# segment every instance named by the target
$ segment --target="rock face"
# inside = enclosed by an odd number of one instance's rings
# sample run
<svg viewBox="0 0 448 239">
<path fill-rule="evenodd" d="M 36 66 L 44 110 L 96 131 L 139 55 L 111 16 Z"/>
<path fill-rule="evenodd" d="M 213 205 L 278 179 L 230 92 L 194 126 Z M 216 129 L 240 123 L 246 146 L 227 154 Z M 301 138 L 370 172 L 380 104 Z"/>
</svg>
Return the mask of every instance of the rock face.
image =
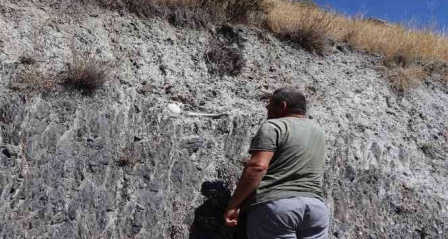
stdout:
<svg viewBox="0 0 448 239">
<path fill-rule="evenodd" d="M 243 238 L 222 225 L 221 216 L 247 154 L 248 143 L 265 117 L 264 104 L 265 94 L 283 86 L 299 87 L 310 100 L 309 113 L 326 131 L 328 139 L 324 185 L 326 200 L 332 215 L 331 238 L 446 238 L 448 231 L 448 91 L 437 75 L 432 75 L 419 88 L 407 93 L 395 93 L 375 69 L 377 59 L 355 52 L 337 51 L 323 58 L 316 57 L 289 43 L 278 41 L 267 33 L 241 26 L 231 28 L 232 34 L 174 28 L 164 21 L 140 19 L 130 14 L 103 10 L 92 6 L 49 4 L 37 2 L 0 0 L 0 237 L 9 238 Z M 76 91 L 61 90 L 27 93 L 10 90 L 22 71 L 32 69 L 51 75 L 64 71 L 73 59 L 73 49 L 88 51 L 93 57 L 116 64 L 112 80 L 93 95 L 84 95 Z M 245 63 L 239 76 L 217 75 L 210 71 L 205 55 L 210 42 L 217 39 L 242 52 Z M 183 107 L 183 113 L 176 114 L 167 109 L 167 105 L 175 101 Z M 184 112 L 217 113 L 217 117 L 190 116 Z"/>
</svg>

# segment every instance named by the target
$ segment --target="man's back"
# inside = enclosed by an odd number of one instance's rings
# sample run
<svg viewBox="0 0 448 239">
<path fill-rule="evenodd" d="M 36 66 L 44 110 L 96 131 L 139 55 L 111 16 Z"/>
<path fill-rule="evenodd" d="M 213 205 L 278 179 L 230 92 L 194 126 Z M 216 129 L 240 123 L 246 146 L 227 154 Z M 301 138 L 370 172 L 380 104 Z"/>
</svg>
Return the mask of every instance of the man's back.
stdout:
<svg viewBox="0 0 448 239">
<path fill-rule="evenodd" d="M 272 119 L 263 124 L 258 133 L 252 141 L 250 151 L 261 150 L 272 150 L 274 154 L 267 171 L 255 193 L 252 204 L 260 203 L 273 200 L 300 196 L 317 198 L 322 200 L 322 182 L 323 166 L 325 159 L 325 137 L 323 131 L 311 120 L 305 118 L 285 117 L 284 118 Z"/>
<path fill-rule="evenodd" d="M 275 91 L 266 107 L 267 111 L 268 121 L 263 124 L 251 143 L 250 151 L 252 155 L 245 168 L 224 214 L 224 220 L 227 226 L 237 226 L 240 208 L 244 208 L 243 202 L 249 203 L 247 222 L 247 234 L 249 239 L 287 239 L 306 238 L 323 239 L 328 237 L 329 213 L 322 199 L 322 180 L 325 157 L 325 137 L 323 132 L 319 127 L 306 117 L 306 99 L 303 94 L 292 88 L 283 88 Z"/>
</svg>

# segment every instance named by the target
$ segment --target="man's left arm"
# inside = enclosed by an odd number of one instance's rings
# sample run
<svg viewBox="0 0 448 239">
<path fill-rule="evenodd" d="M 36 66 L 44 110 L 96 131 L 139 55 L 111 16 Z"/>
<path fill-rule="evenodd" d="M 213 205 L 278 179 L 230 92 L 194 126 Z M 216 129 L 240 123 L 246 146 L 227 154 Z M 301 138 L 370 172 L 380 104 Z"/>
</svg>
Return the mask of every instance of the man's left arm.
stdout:
<svg viewBox="0 0 448 239">
<path fill-rule="evenodd" d="M 275 152 L 265 151 L 253 151 L 251 159 L 249 160 L 244 169 L 241 177 L 238 183 L 234 193 L 229 203 L 224 216 L 225 224 L 228 226 L 236 226 L 239 212 L 239 208 L 241 204 L 250 194 L 256 190 L 267 171 L 270 162 Z"/>
</svg>

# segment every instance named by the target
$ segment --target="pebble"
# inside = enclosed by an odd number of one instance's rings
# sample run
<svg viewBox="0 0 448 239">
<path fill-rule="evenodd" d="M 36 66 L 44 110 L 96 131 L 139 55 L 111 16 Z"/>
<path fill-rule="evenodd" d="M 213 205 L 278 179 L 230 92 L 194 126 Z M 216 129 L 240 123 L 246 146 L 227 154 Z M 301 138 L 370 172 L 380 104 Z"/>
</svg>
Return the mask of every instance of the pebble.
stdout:
<svg viewBox="0 0 448 239">
<path fill-rule="evenodd" d="M 181 108 L 176 104 L 172 103 L 174 104 L 170 104 L 167 106 L 168 110 L 170 110 L 172 113 L 179 114 L 182 112 Z"/>
</svg>

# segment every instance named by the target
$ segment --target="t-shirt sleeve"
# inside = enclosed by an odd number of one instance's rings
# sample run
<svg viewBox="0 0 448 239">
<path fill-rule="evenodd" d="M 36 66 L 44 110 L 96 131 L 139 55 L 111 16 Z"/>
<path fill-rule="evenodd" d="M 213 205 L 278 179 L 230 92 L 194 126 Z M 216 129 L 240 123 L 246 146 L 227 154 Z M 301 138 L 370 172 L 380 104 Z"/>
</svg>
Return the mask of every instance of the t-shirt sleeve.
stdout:
<svg viewBox="0 0 448 239">
<path fill-rule="evenodd" d="M 251 144 L 249 150 L 249 154 L 253 151 L 267 151 L 274 152 L 276 151 L 278 146 L 279 132 L 278 128 L 273 124 L 269 122 L 265 122 L 261 127 L 253 139 L 252 138 Z"/>
</svg>

